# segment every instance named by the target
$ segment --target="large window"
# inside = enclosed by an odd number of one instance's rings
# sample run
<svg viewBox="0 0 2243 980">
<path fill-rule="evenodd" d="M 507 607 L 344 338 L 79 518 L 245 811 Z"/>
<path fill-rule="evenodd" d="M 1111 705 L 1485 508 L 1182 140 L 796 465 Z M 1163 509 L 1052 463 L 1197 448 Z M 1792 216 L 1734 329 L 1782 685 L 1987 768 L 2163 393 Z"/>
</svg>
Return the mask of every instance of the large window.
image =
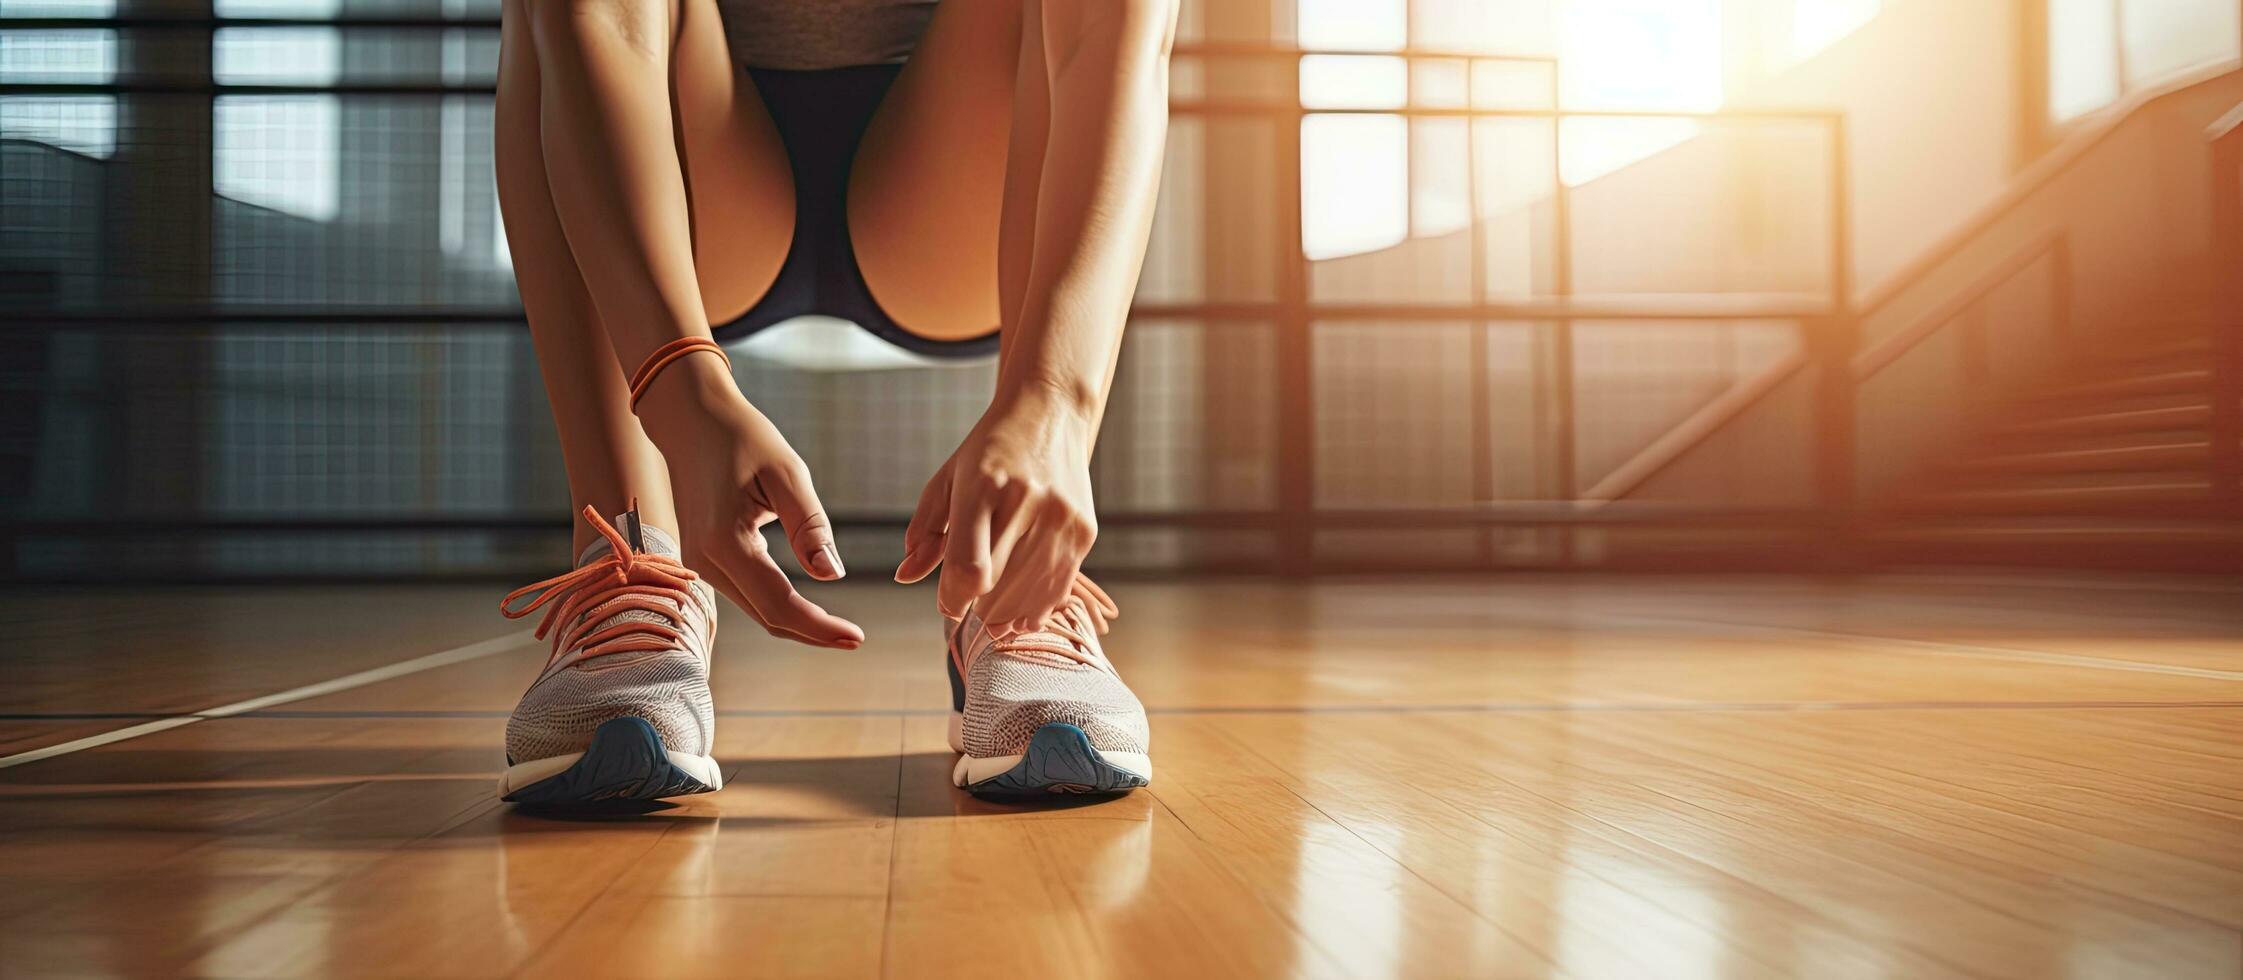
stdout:
<svg viewBox="0 0 2243 980">
<path fill-rule="evenodd" d="M 2232 0 L 2046 0 L 2047 113 L 2052 122 L 2063 123 L 2111 105 L 2128 92 L 2152 86 L 2190 70 L 2233 60 L 2243 53 L 2243 6 Z"/>
<path fill-rule="evenodd" d="M 1365 53 L 1304 58 L 1301 67 L 1302 102 L 1310 109 L 1353 110 L 1423 106 L 1712 111 L 1723 103 L 1723 4 L 1718 0 L 1423 0 L 1300 0 L 1296 34 L 1304 50 Z M 1425 127 L 1415 134 L 1400 115 L 1310 115 L 1303 129 L 1304 239 L 1310 258 L 1331 258 L 1385 249 L 1411 236 L 1451 232 L 1461 225 L 1466 203 L 1412 190 L 1413 140 L 1426 141 Z M 1560 176 L 1570 185 L 1584 184 L 1675 145 L 1698 132 L 1687 120 L 1582 120 L 1568 121 Z M 1822 34 L 1875 0 L 1799 0 L 1813 14 L 1801 23 Z M 1525 64 L 1505 57 L 1555 58 L 1556 79 L 1547 64 Z M 1417 57 L 1414 73 L 1404 51 Z"/>
<path fill-rule="evenodd" d="M 116 79 L 116 32 L 99 29 L 13 31 L 0 36 L 0 78 L 21 82 L 73 85 L 105 85 Z M 99 158 L 111 156 L 116 148 L 116 99 L 110 95 L 94 94 L 36 98 L 0 97 L 0 139 L 24 139 Z M 5 9 L 9 17 L 102 18 L 114 16 L 114 0 L 9 0 Z"/>
</svg>

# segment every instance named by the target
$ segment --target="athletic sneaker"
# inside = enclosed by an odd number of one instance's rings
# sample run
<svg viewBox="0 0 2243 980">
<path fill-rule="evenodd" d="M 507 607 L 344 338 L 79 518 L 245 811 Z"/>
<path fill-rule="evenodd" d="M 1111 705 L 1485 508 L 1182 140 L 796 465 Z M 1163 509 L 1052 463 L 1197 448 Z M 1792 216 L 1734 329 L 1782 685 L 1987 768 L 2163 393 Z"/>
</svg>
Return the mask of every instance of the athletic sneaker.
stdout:
<svg viewBox="0 0 2243 980">
<path fill-rule="evenodd" d="M 947 645 L 953 706 L 950 728 L 951 747 L 962 755 L 953 771 L 954 784 L 980 795 L 1021 796 L 1055 793 L 1114 793 L 1148 785 L 1152 771 L 1148 754 L 1149 728 L 1143 707 L 1106 658 L 1097 639 L 1119 613 L 1113 601 L 1089 579 L 1078 574 L 1069 601 L 1047 630 L 997 640 L 969 608 L 962 619 L 948 621 Z"/>
<path fill-rule="evenodd" d="M 612 526 L 589 507 L 582 513 L 603 539 L 584 550 L 574 571 L 515 591 L 502 602 L 501 613 L 515 619 L 547 607 L 536 636 L 552 635 L 553 653 L 511 716 L 505 737 L 509 767 L 499 784 L 501 798 L 519 803 L 564 804 L 617 800 L 645 800 L 717 790 L 723 779 L 712 754 L 714 716 L 708 681 L 715 628 L 714 591 L 681 563 L 676 541 L 661 530 L 641 524 L 635 510 L 623 513 Z"/>
</svg>

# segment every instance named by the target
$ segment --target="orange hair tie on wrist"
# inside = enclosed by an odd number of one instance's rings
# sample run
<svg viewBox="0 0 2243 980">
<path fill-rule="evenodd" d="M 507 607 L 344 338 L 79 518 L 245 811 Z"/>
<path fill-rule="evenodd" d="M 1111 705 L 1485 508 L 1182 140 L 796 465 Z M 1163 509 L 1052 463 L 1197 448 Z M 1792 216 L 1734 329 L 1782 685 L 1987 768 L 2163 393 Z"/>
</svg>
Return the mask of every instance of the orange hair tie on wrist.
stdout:
<svg viewBox="0 0 2243 980">
<path fill-rule="evenodd" d="M 629 403 L 631 410 L 635 412 L 637 403 L 660 372 L 673 362 L 690 354 L 705 351 L 715 354 L 729 366 L 729 358 L 718 343 L 708 337 L 686 337 L 670 342 L 655 350 L 632 376 L 629 383 Z"/>
</svg>

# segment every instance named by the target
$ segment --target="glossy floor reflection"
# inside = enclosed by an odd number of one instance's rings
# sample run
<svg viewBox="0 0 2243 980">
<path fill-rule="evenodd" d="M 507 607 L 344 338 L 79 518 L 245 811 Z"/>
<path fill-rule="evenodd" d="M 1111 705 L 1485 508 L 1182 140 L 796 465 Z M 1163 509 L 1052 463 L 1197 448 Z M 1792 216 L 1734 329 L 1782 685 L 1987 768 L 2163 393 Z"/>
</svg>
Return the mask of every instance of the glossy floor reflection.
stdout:
<svg viewBox="0 0 2243 980">
<path fill-rule="evenodd" d="M 827 590 L 873 637 L 853 655 L 781 647 L 749 628 L 725 630 L 716 674 L 727 790 L 643 813 L 576 817 L 515 811 L 490 798 L 506 711 L 541 659 L 532 645 L 277 703 L 238 703 L 501 635 L 490 589 L 173 591 L 15 596 L 0 601 L 12 636 L 0 698 L 0 757 L 231 704 L 220 716 L 0 769 L 0 974 L 11 976 L 1677 976 L 2240 976 L 2243 963 L 2243 583 L 2224 580 L 1903 577 L 1854 580 L 1574 577 L 1317 583 L 1116 583 L 1125 612 L 1108 648 L 1155 713 L 1156 785 L 1115 801 L 1036 808 L 985 804 L 949 788 L 939 649 L 926 591 L 860 585 Z"/>
</svg>

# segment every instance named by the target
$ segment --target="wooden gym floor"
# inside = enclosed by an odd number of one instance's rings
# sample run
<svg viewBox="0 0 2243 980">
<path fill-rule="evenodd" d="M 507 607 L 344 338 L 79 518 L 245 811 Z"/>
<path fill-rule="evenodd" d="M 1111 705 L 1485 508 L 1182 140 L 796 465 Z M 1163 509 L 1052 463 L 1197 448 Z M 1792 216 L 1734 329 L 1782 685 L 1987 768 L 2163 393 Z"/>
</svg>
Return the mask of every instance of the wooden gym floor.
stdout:
<svg viewBox="0 0 2243 980">
<path fill-rule="evenodd" d="M 0 975 L 927 976 L 2223 977 L 2243 976 L 2243 587 L 2233 580 L 1911 577 L 1842 580 L 1580 577 L 1279 583 L 1112 583 L 1125 611 L 1108 648 L 1154 713 L 1155 786 L 1111 802 L 1043 807 L 985 805 L 949 787 L 942 676 L 929 591 L 880 586 L 820 588 L 873 637 L 854 655 L 780 646 L 733 615 L 715 673 L 728 789 L 643 816 L 571 821 L 519 813 L 491 798 L 505 716 L 542 654 L 494 614 L 494 587 L 20 592 L 1 600 L 0 793 Z"/>
</svg>

